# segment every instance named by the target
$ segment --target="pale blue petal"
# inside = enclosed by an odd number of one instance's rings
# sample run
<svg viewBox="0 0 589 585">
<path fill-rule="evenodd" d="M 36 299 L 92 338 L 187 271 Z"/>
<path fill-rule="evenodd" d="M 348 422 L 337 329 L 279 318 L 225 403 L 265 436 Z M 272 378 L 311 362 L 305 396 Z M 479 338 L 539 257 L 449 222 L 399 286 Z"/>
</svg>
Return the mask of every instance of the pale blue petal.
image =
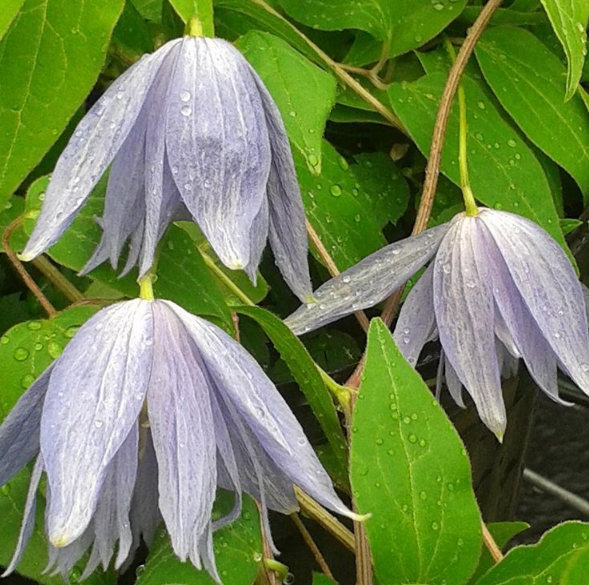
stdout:
<svg viewBox="0 0 589 585">
<path fill-rule="evenodd" d="M 131 130 L 143 105 L 145 97 L 166 56 L 179 41 L 171 41 L 153 54 L 145 56 L 116 80 L 81 121 L 58 161 L 46 192 L 41 214 L 23 253 L 23 259 L 30 260 L 47 250 L 63 233 L 73 220 L 80 208 L 84 205 L 92 190 L 111 162 Z"/>
<path fill-rule="evenodd" d="M 269 221 L 268 214 L 268 202 L 264 198 L 259 212 L 253 222 L 250 237 L 250 259 L 248 264 L 244 269 L 255 287 L 257 280 L 257 272 L 259 264 L 267 242 Z"/>
<path fill-rule="evenodd" d="M 240 53 L 225 40 L 184 37 L 180 50 L 182 54 L 172 84 L 175 91 L 170 97 L 168 115 L 166 143 L 170 163 L 181 197 L 222 262 L 231 268 L 243 268 L 250 263 L 250 239 L 251 227 L 264 199 L 271 159 L 269 143 L 261 99 L 246 61 Z"/>
<path fill-rule="evenodd" d="M 476 262 L 480 246 L 477 224 L 481 221 L 478 217 L 461 216 L 444 238 L 436 256 L 434 274 L 434 304 L 439 336 L 447 361 L 454 369 L 458 377 L 474 400 L 481 419 L 491 431 L 501 438 L 505 432 L 506 417 L 495 345 L 494 320 L 494 303 L 489 274 Z"/>
<path fill-rule="evenodd" d="M 430 265 L 410 291 L 402 307 L 393 335 L 397 345 L 405 358 L 414 367 L 424 346 L 436 332 L 433 298 L 433 265 Z"/>
<path fill-rule="evenodd" d="M 49 384 L 41 422 L 41 448 L 52 495 L 47 521 L 47 533 L 52 544 L 59 547 L 66 546 L 83 534 L 91 519 L 109 464 L 135 425 L 144 400 L 150 374 L 153 350 L 153 322 L 150 301 L 135 300 L 122 302 L 102 310 L 81 327 L 55 364 Z"/>
<path fill-rule="evenodd" d="M 198 356 L 195 352 L 195 348 L 182 323 L 163 301 L 154 301 L 155 330 L 155 346 L 153 368 L 148 396 L 148 412 L 158 465 L 159 479 L 159 506 L 171 539 L 174 552 L 184 562 L 193 549 L 193 542 L 199 540 L 210 522 L 216 487 L 216 455 L 215 434 L 207 382 L 200 369 Z"/>
<path fill-rule="evenodd" d="M 8 566 L 1 577 L 6 577 L 14 571 L 22 558 L 35 526 L 36 510 L 37 492 L 43 470 L 43 461 L 41 455 L 39 455 L 34 466 L 28 491 L 23 516 L 22 524 L 14 554 Z"/>
<path fill-rule="evenodd" d="M 372 254 L 355 265 L 323 285 L 314 293 L 315 303 L 304 305 L 284 321 L 295 334 L 299 335 L 317 329 L 351 313 L 374 306 L 386 298 L 402 285 L 432 258 L 451 224 L 443 224 L 419 234 L 389 245 Z"/>
<path fill-rule="evenodd" d="M 45 370 L 21 397 L 12 409 L 0 427 L 0 486 L 5 484 L 39 452 L 39 433 L 42 410 L 53 365 Z"/>
<path fill-rule="evenodd" d="M 589 393 L 589 333 L 583 291 L 572 266 L 563 249 L 540 227 L 528 220 L 513 214 L 491 210 L 483 210 L 480 215 L 494 239 L 518 291 L 546 340 L 573 379 L 585 393 Z"/>
<path fill-rule="evenodd" d="M 325 506 L 344 515 L 351 515 L 350 511 L 344 506 L 335 493 L 331 480 L 317 458 L 301 427 L 277 389 L 258 364 L 245 349 L 219 328 L 206 321 L 188 313 L 176 305 L 163 300 L 179 316 L 199 350 L 208 371 L 218 390 L 239 415 L 246 427 L 250 429 L 260 445 L 277 466 L 282 469 L 292 481 Z"/>
<path fill-rule="evenodd" d="M 276 263 L 288 285 L 302 302 L 307 302 L 312 293 L 308 262 L 308 244 L 305 213 L 288 138 L 281 115 L 273 99 L 256 73 L 252 68 L 252 73 L 263 101 L 272 152 L 272 162 L 268 179 L 267 193 L 270 209 L 270 227 L 269 236 Z"/>
</svg>

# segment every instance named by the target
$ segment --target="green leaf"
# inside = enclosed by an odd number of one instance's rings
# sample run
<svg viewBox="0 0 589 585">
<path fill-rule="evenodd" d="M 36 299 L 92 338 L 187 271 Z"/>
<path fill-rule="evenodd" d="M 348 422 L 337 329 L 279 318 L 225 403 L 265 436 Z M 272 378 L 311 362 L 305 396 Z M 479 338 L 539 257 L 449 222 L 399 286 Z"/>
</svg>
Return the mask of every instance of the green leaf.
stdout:
<svg viewBox="0 0 589 585">
<path fill-rule="evenodd" d="M 235 44 L 256 70 L 264 82 L 280 110 L 292 146 L 304 156 L 310 171 L 316 174 L 321 173 L 321 151 L 322 138 L 327 118 L 336 100 L 336 83 L 335 78 L 312 63 L 283 40 L 270 34 L 252 31 L 240 38 Z"/>
<path fill-rule="evenodd" d="M 0 13 L 0 40 L 2 38 L 8 29 L 13 20 L 24 3 L 25 0 L 3 0 L 2 10 Z"/>
<path fill-rule="evenodd" d="M 195 314 L 214 316 L 222 320 L 227 325 L 231 324 L 231 316 L 220 290 L 205 264 L 196 244 L 186 232 L 176 225 L 171 225 L 162 243 L 156 281 L 154 285 L 156 296 L 172 300 Z M 102 231 L 94 219 L 101 216 L 106 186 L 106 178 L 102 178 L 89 199 L 72 224 L 56 244 L 48 251 L 48 255 L 59 264 L 75 270 L 80 270 L 86 263 L 99 243 Z M 100 281 L 130 297 L 137 297 L 136 270 L 122 279 L 107 265 L 103 264 L 90 273 L 90 277 Z M 34 225 L 34 218 L 38 217 L 48 180 L 46 176 L 32 183 L 27 195 L 27 210 L 24 223 L 25 232 L 30 235 Z"/>
<path fill-rule="evenodd" d="M 564 235 L 567 235 L 583 224 L 583 222 L 577 219 L 572 218 L 570 219 L 560 219 L 560 225 Z"/>
<path fill-rule="evenodd" d="M 561 578 L 573 556 L 578 554 L 580 547 L 585 548 L 589 546 L 589 525 L 578 522 L 566 522 L 545 533 L 539 543 L 534 545 L 516 547 L 510 551 L 500 563 L 493 566 L 482 578 L 477 581 L 476 585 L 543 585 L 547 583 L 552 583 L 560 585 L 568 585 Z M 586 582 L 587 573 L 585 570 L 585 582 Z"/>
<path fill-rule="evenodd" d="M 569 101 L 564 102 L 565 82 L 565 69 L 558 57 L 552 53 L 531 33 L 520 28 L 506 27 L 496 27 L 488 30 L 476 46 L 476 55 L 484 76 L 502 105 L 531 141 L 547 155 L 571 174 L 583 192 L 587 204 L 589 199 L 589 114 L 579 93 L 573 95 Z"/>
<path fill-rule="evenodd" d="M 399 168 L 385 153 L 377 152 L 373 153 L 365 153 L 355 156 L 356 164 L 351 167 L 360 184 L 360 188 L 369 195 L 372 203 L 372 212 L 380 230 L 384 228 L 389 222 L 395 224 L 406 211 L 409 200 L 409 187 Z"/>
<path fill-rule="evenodd" d="M 151 35 L 146 22 L 134 5 L 128 0 L 127 0 L 124 9 L 114 30 L 113 35 L 112 43 L 117 54 L 124 56 L 127 60 L 134 61 L 140 58 L 144 53 L 153 52 L 154 47 Z"/>
<path fill-rule="evenodd" d="M 0 44 L 0 175 L 0 207 L 42 158 L 64 129 L 95 83 L 102 67 L 112 31 L 123 8 L 123 0 L 86 0 L 74 3 L 68 0 L 27 0 Z"/>
<path fill-rule="evenodd" d="M 170 4 L 173 6 L 177 13 L 183 20 L 186 24 L 193 16 L 197 16 L 203 28 L 203 35 L 209 37 L 214 36 L 213 15 L 213 0 L 169 0 Z"/>
<path fill-rule="evenodd" d="M 323 161 L 321 174 L 317 176 L 309 171 L 306 162 L 298 152 L 293 153 L 298 177 L 307 217 L 317 232 L 322 242 L 334 260 L 340 271 L 344 270 L 355 264 L 360 260 L 385 245 L 386 241 L 379 229 L 378 219 L 374 216 L 372 195 L 362 189 L 352 167 L 330 144 L 323 141 Z"/>
<path fill-rule="evenodd" d="M 18 324 L 7 332 L 0 339 L 0 362 L 2 366 L 0 370 L 0 418 L 4 418 L 22 394 L 33 382 L 61 353 L 78 328 L 97 311 L 97 307 L 86 305 L 68 309 L 60 313 L 52 319 L 31 321 Z"/>
<path fill-rule="evenodd" d="M 0 213 L 0 234 L 3 234 L 7 227 L 23 213 L 25 203 L 23 198 L 19 197 L 14 197 L 6 203 L 3 210 Z M 20 249 L 26 243 L 26 239 L 21 228 L 14 231 L 10 240 L 11 247 L 14 249 Z M 0 237 L 0 253 L 4 250 Z"/>
<path fill-rule="evenodd" d="M 157 23 L 161 23 L 163 0 L 131 0 L 133 5 L 146 20 Z"/>
<path fill-rule="evenodd" d="M 588 572 L 589 572 L 589 547 L 585 547 L 575 553 L 571 558 L 562 574 L 562 585 L 586 585 Z"/>
<path fill-rule="evenodd" d="M 313 576 L 313 585 L 336 585 L 335 582 L 330 579 L 325 575 L 321 573 L 314 573 Z"/>
<path fill-rule="evenodd" d="M 313 0 L 279 0 L 285 11 L 292 17 L 306 25 L 323 30 L 359 29 L 382 41 L 387 40 L 389 45 L 389 57 L 400 55 L 420 46 L 443 30 L 448 24 L 458 16 L 465 5 L 467 0 L 395 0 L 324 0 L 317 2 Z M 360 35 L 362 47 L 353 48 L 351 52 L 366 53 L 366 45 L 370 46 L 371 55 L 368 62 L 379 59 L 383 46 L 376 43 L 366 35 Z"/>
<path fill-rule="evenodd" d="M 353 491 L 359 511 L 373 514 L 365 525 L 373 556 L 376 574 L 380 585 L 411 584 L 446 585 L 462 585 L 474 571 L 481 551 L 481 521 L 471 482 L 470 464 L 463 445 L 455 429 L 419 375 L 403 358 L 384 323 L 376 318 L 369 329 L 366 366 L 355 409 L 352 433 L 351 456 L 351 478 Z"/>
<path fill-rule="evenodd" d="M 539 224 L 567 249 L 558 221 L 558 215 L 543 168 L 528 145 L 504 119 L 484 90 L 476 81 L 467 76 L 461 80 L 466 94 L 468 128 L 467 143 L 470 180 L 476 198 L 485 205 L 510 211 L 529 218 Z M 444 72 L 429 74 L 414 83 L 390 85 L 389 94 L 393 108 L 425 156 L 430 150 L 431 137 L 440 98 L 447 76 Z M 459 185 L 458 154 L 458 135 L 459 131 L 458 104 L 452 106 L 441 164 L 441 172 L 455 183 Z"/>
<path fill-rule="evenodd" d="M 340 470 L 345 469 L 347 465 L 347 446 L 333 400 L 314 362 L 302 343 L 283 322 L 271 313 L 259 307 L 249 307 L 243 306 L 236 309 L 238 313 L 248 316 L 253 319 L 261 326 L 288 367 L 310 405 L 330 444 L 338 460 Z"/>
<path fill-rule="evenodd" d="M 24 469 L 7 484 L 0 489 L 0 516 L 2 520 L 0 527 L 0 565 L 5 567 L 9 564 L 16 546 L 21 526 L 30 477 L 29 469 Z M 38 494 L 35 529 L 32 534 L 23 557 L 17 568 L 19 574 L 43 585 L 64 585 L 63 579 L 58 576 L 53 577 L 43 572 L 48 563 L 48 544 L 43 533 L 45 500 L 42 494 Z M 83 582 L 89 585 L 115 585 L 117 576 L 112 572 L 104 573 L 98 570 Z M 70 580 L 77 581 L 80 577 L 85 565 L 86 559 L 82 559 L 70 572 Z"/>
<path fill-rule="evenodd" d="M 242 514 L 239 519 L 214 533 L 213 540 L 217 567 L 224 585 L 249 585 L 253 583 L 259 571 L 263 557 L 263 548 L 259 516 L 256 506 L 251 498 L 244 496 Z M 166 534 L 163 529 L 157 536 L 145 565 L 137 580 L 135 585 L 165 585 L 172 583 L 179 585 L 215 585 L 215 581 L 204 571 L 198 571 L 190 562 L 182 563 L 174 554 Z M 233 494 L 218 492 L 213 513 L 213 518 L 223 516 L 230 512 L 233 505 Z"/>
<path fill-rule="evenodd" d="M 570 99 L 576 91 L 581 76 L 586 53 L 587 36 L 586 32 L 589 16 L 589 3 L 585 0 L 541 0 L 547 13 L 555 33 L 563 46 L 568 62 L 566 89 L 566 100 Z"/>
<path fill-rule="evenodd" d="M 513 537 L 529 528 L 529 524 L 522 522 L 499 522 L 497 523 L 489 523 L 487 527 L 497 545 L 503 550 L 507 544 Z M 468 585 L 474 585 L 480 577 L 486 573 L 495 563 L 486 547 L 484 547 L 476 570 L 468 582 Z"/>
</svg>

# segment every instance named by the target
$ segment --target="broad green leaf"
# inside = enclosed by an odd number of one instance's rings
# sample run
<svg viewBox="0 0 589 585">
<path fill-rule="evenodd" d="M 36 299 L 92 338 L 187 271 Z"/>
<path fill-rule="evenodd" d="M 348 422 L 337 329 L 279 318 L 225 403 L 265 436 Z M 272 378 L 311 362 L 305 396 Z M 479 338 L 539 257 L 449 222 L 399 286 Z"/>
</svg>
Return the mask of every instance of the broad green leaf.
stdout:
<svg viewBox="0 0 589 585">
<path fill-rule="evenodd" d="M 589 547 L 588 545 L 575 553 L 568 562 L 566 567 L 562 574 L 561 585 L 586 585 L 589 572 Z"/>
<path fill-rule="evenodd" d="M 172 225 L 162 243 L 156 281 L 154 285 L 156 296 L 173 300 L 193 313 L 217 317 L 227 324 L 231 323 L 230 314 L 219 288 L 205 264 L 196 244 L 186 232 L 176 225 Z M 87 262 L 100 240 L 101 230 L 94 218 L 101 216 L 106 185 L 106 180 L 102 179 L 85 205 L 72 224 L 56 244 L 48 251 L 48 255 L 59 264 L 75 270 L 80 270 Z M 136 270 L 122 279 L 105 263 L 90 273 L 90 277 L 100 281 L 130 297 L 137 297 Z M 32 184 L 27 194 L 27 210 L 24 225 L 26 231 L 29 236 L 34 225 L 34 218 L 38 217 L 48 180 L 46 176 Z"/>
<path fill-rule="evenodd" d="M 544 171 L 531 149 L 513 128 L 504 119 L 484 90 L 475 80 L 465 76 L 462 83 L 466 94 L 468 130 L 467 138 L 469 174 L 475 197 L 486 206 L 504 209 L 524 216 L 538 223 L 562 245 L 566 246 L 558 221 L 558 215 Z M 432 132 L 440 98 L 447 75 L 441 72 L 428 75 L 413 83 L 403 84 L 392 84 L 388 90 L 393 108 L 425 156 L 429 151 Z M 458 106 L 456 102 L 451 109 L 440 171 L 456 184 L 459 184 L 458 155 Z"/>
<path fill-rule="evenodd" d="M 564 102 L 565 82 L 565 69 L 558 58 L 553 54 L 531 33 L 520 28 L 506 27 L 494 27 L 487 31 L 477 45 L 476 55 L 485 78 L 503 106 L 531 141 L 552 159 L 571 174 L 583 192 L 586 203 L 589 202 L 589 114 L 579 94 L 572 95 L 570 101 Z"/>
<path fill-rule="evenodd" d="M 112 31 L 123 8 L 123 0 L 85 0 L 73 3 L 68 0 L 27 0 L 0 44 L 0 179 L 0 205 L 9 197 L 57 139 L 94 85 L 102 67 Z"/>
<path fill-rule="evenodd" d="M 161 23 L 163 0 L 131 0 L 134 6 L 145 19 L 157 23 Z"/>
<path fill-rule="evenodd" d="M 0 417 L 4 418 L 22 394 L 34 381 L 61 353 L 78 328 L 94 314 L 99 309 L 95 306 L 84 305 L 68 309 L 60 313 L 51 319 L 30 321 L 18 324 L 3 335 L 0 339 L 0 362 L 2 366 L 0 370 Z"/>
<path fill-rule="evenodd" d="M 377 318 L 371 324 L 368 339 L 366 367 L 354 413 L 351 448 L 351 477 L 353 493 L 360 512 L 373 514 L 365 525 L 372 552 L 376 574 L 380 585 L 412 584 L 445 585 L 462 585 L 474 571 L 481 551 L 481 521 L 471 482 L 470 466 L 465 449 L 455 429 L 419 375 L 403 358 L 384 323 Z"/>
<path fill-rule="evenodd" d="M 585 0 L 541 0 L 547 13 L 555 33 L 560 41 L 567 57 L 568 65 L 566 87 L 566 99 L 570 99 L 575 93 L 581 76 L 586 53 L 587 36 L 586 32 L 589 16 L 589 3 Z"/>
<path fill-rule="evenodd" d="M 319 2 L 312 0 L 279 0 L 284 9 L 290 16 L 306 25 L 323 30 L 342 30 L 350 28 L 364 31 L 375 38 L 388 43 L 390 57 L 402 54 L 420 46 L 438 34 L 453 20 L 458 16 L 465 5 L 467 0 L 360 0 L 323 0 Z M 382 49 L 382 44 L 375 43 L 368 35 L 359 35 L 360 40 L 352 49 L 352 53 L 362 54 L 370 60 L 361 64 L 379 59 Z"/>
<path fill-rule="evenodd" d="M 570 219 L 560 219 L 560 225 L 564 235 L 567 235 L 583 224 L 583 222 L 577 219 L 572 218 Z"/>
<path fill-rule="evenodd" d="M 356 164 L 352 165 L 352 169 L 360 184 L 360 188 L 369 195 L 372 205 L 374 217 L 380 229 L 384 228 L 389 222 L 395 224 L 406 211 L 409 199 L 409 187 L 399 168 L 385 153 L 377 152 L 373 153 L 365 153 L 355 156 Z"/>
<path fill-rule="evenodd" d="M 302 343 L 288 328 L 283 322 L 271 313 L 259 307 L 248 307 L 244 306 L 237 308 L 237 313 L 248 316 L 257 322 L 268 336 L 293 375 L 323 430 L 338 460 L 340 471 L 346 468 L 347 462 L 347 448 L 336 409 L 332 398 L 314 362 Z"/>
<path fill-rule="evenodd" d="M 22 214 L 24 209 L 25 203 L 23 198 L 15 196 L 5 204 L 4 208 L 0 213 L 0 252 L 3 252 L 3 245 L 1 241 L 1 237 L 8 226 Z M 26 239 L 21 228 L 14 231 L 10 239 L 11 248 L 19 250 L 24 246 Z"/>
<path fill-rule="evenodd" d="M 263 548 L 259 516 L 256 506 L 251 498 L 244 496 L 242 515 L 236 521 L 214 533 L 214 550 L 218 571 L 224 585 L 249 585 L 254 582 L 259 571 L 263 557 Z M 172 583 L 178 585 L 215 585 L 215 581 L 204 571 L 198 571 L 190 562 L 182 563 L 174 554 L 165 531 L 161 530 L 156 538 L 146 563 L 138 577 L 135 585 L 166 585 Z M 218 518 L 230 512 L 233 505 L 233 494 L 219 492 L 215 504 L 213 516 Z"/>
<path fill-rule="evenodd" d="M 384 246 L 386 242 L 379 229 L 379 224 L 372 211 L 373 207 L 372 196 L 378 194 L 370 194 L 363 190 L 352 168 L 346 160 L 328 143 L 323 141 L 323 158 L 321 175 L 317 176 L 309 171 L 305 160 L 297 151 L 293 153 L 298 177 L 307 217 L 317 232 L 322 242 L 334 260 L 340 271 L 347 269 L 369 254 Z"/>
<path fill-rule="evenodd" d="M 270 34 L 252 31 L 239 39 L 236 45 L 256 70 L 270 92 L 281 112 L 291 144 L 304 156 L 311 172 L 319 174 L 321 170 L 322 138 L 327 117 L 335 102 L 336 94 L 336 83 L 335 78 L 312 63 L 283 40 Z"/>
<path fill-rule="evenodd" d="M 25 0 L 3 0 L 2 6 L 2 10 L 0 12 L 0 40 L 3 37 L 13 20 L 24 3 Z"/>
<path fill-rule="evenodd" d="M 530 525 L 524 522 L 498 522 L 496 523 L 489 523 L 487 527 L 497 545 L 502 550 L 513 537 L 528 529 Z M 495 563 L 486 547 L 484 547 L 476 570 L 468 582 L 468 585 L 475 585 L 478 579 L 488 571 Z"/>
<path fill-rule="evenodd" d="M 112 44 L 117 55 L 123 56 L 129 61 L 134 61 L 140 58 L 144 53 L 153 52 L 154 48 L 152 38 L 147 23 L 137 9 L 130 0 L 126 0 L 124 9 L 114 30 L 112 40 Z"/>
<path fill-rule="evenodd" d="M 186 24 L 193 16 L 197 16 L 203 28 L 203 35 L 210 37 L 214 36 L 213 16 L 213 0 L 169 0 L 170 3 Z"/>
<path fill-rule="evenodd" d="M 512 25 L 516 26 L 533 25 L 543 22 L 546 16 L 541 12 L 536 12 L 528 10 L 514 10 L 512 6 L 508 8 L 500 8 L 495 11 L 491 20 L 491 25 L 497 26 L 502 25 Z M 465 24 L 469 26 L 473 25 L 476 20 L 482 11 L 482 7 L 478 6 L 467 6 L 462 12 L 458 20 L 459 24 Z M 535 7 L 539 7 L 538 2 Z"/>
<path fill-rule="evenodd" d="M 30 477 L 29 469 L 24 469 L 13 478 L 10 482 L 0 489 L 0 516 L 2 520 L 0 527 L 0 566 L 6 567 L 9 563 L 15 549 L 21 525 Z M 64 581 L 60 576 L 53 577 L 43 572 L 48 563 L 48 544 L 43 533 L 45 500 L 42 494 L 38 494 L 36 517 L 36 525 L 23 557 L 17 568 L 17 573 L 43 585 L 65 585 Z M 105 573 L 97 571 L 84 582 L 88 585 L 115 585 L 117 576 L 112 572 Z M 70 572 L 70 579 L 74 582 L 78 581 L 84 568 L 86 560 L 82 559 Z M 11 582 L 10 577 L 7 582 Z"/>
<path fill-rule="evenodd" d="M 579 549 L 589 547 L 589 525 L 578 522 L 567 522 L 557 526 L 545 534 L 537 544 L 533 545 L 516 547 L 507 554 L 502 562 L 493 566 L 486 574 L 477 581 L 476 585 L 543 585 L 549 583 L 556 585 L 568 585 L 561 578 L 573 556 L 579 553 Z M 571 581 L 570 585 L 583 585 Z"/>
<path fill-rule="evenodd" d="M 253 29 L 270 33 L 283 39 L 307 57 L 321 63 L 315 51 L 294 32 L 289 23 L 272 14 L 251 0 L 214 0 L 215 15 L 215 26 L 220 36 L 233 41 Z"/>
</svg>

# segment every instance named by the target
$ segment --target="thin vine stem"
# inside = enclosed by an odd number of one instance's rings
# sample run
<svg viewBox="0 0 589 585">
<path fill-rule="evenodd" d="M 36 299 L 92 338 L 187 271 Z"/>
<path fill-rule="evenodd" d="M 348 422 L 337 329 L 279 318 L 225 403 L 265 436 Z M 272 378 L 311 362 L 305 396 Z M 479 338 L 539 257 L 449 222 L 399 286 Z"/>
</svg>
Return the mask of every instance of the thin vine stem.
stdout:
<svg viewBox="0 0 589 585">
<path fill-rule="evenodd" d="M 11 223 L 4 231 L 2 237 L 2 246 L 9 260 L 27 287 L 37 299 L 47 314 L 50 319 L 57 315 L 57 311 L 25 268 L 23 264 L 20 260 L 17 255 L 11 247 L 10 242 L 11 237 L 15 230 L 19 228 L 23 220 L 22 215 Z"/>
<path fill-rule="evenodd" d="M 501 550 L 495 541 L 492 535 L 488 529 L 484 521 L 481 521 L 482 535 L 485 546 L 489 552 L 495 563 L 499 563 L 503 560 L 504 556 Z"/>
<path fill-rule="evenodd" d="M 323 555 L 303 522 L 297 513 L 293 513 L 290 517 L 293 522 L 299 531 L 305 543 L 313 555 L 317 564 L 323 573 L 332 580 L 334 580 L 333 574 Z"/>
<path fill-rule="evenodd" d="M 334 73 L 339 79 L 387 120 L 394 127 L 406 134 L 408 134 L 398 117 L 379 100 L 375 97 L 367 90 L 335 61 L 286 18 L 269 5 L 263 0 L 249 0 L 261 7 L 266 11 L 283 22 L 317 54 L 321 59 Z"/>
<path fill-rule="evenodd" d="M 61 271 L 44 256 L 41 256 L 32 260 L 31 264 L 45 276 L 71 303 L 77 303 L 85 298 L 82 292 L 81 292 L 63 275 Z"/>
</svg>

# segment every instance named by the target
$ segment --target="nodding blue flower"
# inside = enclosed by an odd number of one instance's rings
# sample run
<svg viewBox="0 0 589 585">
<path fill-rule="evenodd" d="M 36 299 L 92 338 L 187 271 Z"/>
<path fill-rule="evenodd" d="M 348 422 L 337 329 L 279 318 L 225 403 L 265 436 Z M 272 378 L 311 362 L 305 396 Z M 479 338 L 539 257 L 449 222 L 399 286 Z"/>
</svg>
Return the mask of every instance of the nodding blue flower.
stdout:
<svg viewBox="0 0 589 585">
<path fill-rule="evenodd" d="M 131 558 L 142 538 L 149 544 L 161 518 L 166 525 L 174 552 L 183 562 L 187 559 L 219 581 L 212 545 L 212 532 L 240 516 L 243 491 L 258 499 L 267 526 L 267 508 L 290 514 L 298 508 L 294 490 L 295 484 L 326 507 L 348 516 L 354 516 L 341 502 L 296 418 L 263 370 L 241 346 L 219 328 L 167 301 L 132 300 L 118 303 L 100 311 L 81 327 L 59 358 L 27 389 L 0 428 L 0 486 L 9 481 L 30 459 L 36 458 L 19 542 L 8 573 L 18 564 L 33 530 L 37 487 L 44 471 L 47 478 L 47 506 L 45 528 L 50 544 L 50 568 L 65 576 L 87 550 L 91 550 L 84 578 L 99 566 L 108 567 L 117 549 L 114 566 L 118 568 Z M 217 486 L 235 492 L 235 508 L 224 518 L 213 521 L 212 512 Z"/>
<path fill-rule="evenodd" d="M 253 281 L 268 238 L 285 281 L 301 300 L 309 299 L 311 291 L 307 257 L 307 241 L 304 210 L 286 132 L 278 108 L 255 71 L 231 44 L 219 39 L 186 37 L 169 42 L 152 54 L 146 55 L 118 78 L 82 119 L 59 159 L 46 192 L 40 217 L 21 258 L 29 261 L 48 249 L 65 232 L 111 163 L 103 217 L 100 221 L 104 237 L 83 271 L 87 272 L 108 259 L 115 269 L 127 241 L 130 248 L 123 274 L 138 264 L 141 277 L 151 268 L 158 243 L 171 220 L 194 219 L 223 263 L 230 268 L 245 270 Z"/>
<path fill-rule="evenodd" d="M 459 214 L 450 222 L 385 247 L 325 284 L 314 293 L 317 303 L 300 308 L 285 321 L 295 333 L 300 334 L 322 326 L 352 312 L 376 305 L 432 260 L 405 300 L 394 331 L 395 340 L 406 359 L 414 366 L 426 342 L 439 338 L 443 352 L 441 372 L 452 395 L 462 405 L 461 389 L 463 385 L 472 398 L 484 423 L 501 439 L 505 430 L 506 418 L 500 376 L 513 372 L 514 360 L 521 358 L 539 387 L 558 402 L 557 367 L 572 378 L 584 392 L 589 393 L 589 336 L 582 287 L 564 250 L 543 230 L 533 222 L 508 212 L 483 209 L 475 217 Z"/>
</svg>

